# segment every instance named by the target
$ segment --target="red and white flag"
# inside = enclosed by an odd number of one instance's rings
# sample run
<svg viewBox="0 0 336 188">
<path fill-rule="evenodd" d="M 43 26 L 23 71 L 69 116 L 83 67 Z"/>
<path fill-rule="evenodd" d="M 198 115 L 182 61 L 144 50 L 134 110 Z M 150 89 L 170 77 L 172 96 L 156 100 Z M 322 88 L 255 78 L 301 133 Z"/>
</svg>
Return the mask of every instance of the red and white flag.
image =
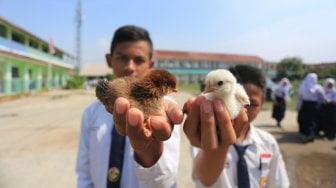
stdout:
<svg viewBox="0 0 336 188">
<path fill-rule="evenodd" d="M 54 42 L 52 37 L 50 37 L 49 40 L 49 52 L 52 56 L 53 55 L 56 53 L 56 49 L 54 45 Z"/>
</svg>

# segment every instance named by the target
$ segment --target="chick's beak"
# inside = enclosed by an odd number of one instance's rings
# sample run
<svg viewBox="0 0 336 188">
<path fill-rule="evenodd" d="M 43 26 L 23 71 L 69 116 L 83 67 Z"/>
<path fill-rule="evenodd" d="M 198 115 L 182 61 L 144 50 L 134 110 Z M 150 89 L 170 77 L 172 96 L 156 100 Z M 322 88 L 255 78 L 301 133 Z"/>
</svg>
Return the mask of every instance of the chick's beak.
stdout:
<svg viewBox="0 0 336 188">
<path fill-rule="evenodd" d="M 209 93 L 215 91 L 215 88 L 211 87 L 211 84 L 209 80 L 208 80 L 205 86 L 203 93 Z"/>
<path fill-rule="evenodd" d="M 210 87 L 207 87 L 204 89 L 204 93 L 209 93 L 215 91 L 215 88 Z"/>
<path fill-rule="evenodd" d="M 178 92 L 178 90 L 179 89 L 175 88 L 171 91 L 176 92 Z"/>
</svg>

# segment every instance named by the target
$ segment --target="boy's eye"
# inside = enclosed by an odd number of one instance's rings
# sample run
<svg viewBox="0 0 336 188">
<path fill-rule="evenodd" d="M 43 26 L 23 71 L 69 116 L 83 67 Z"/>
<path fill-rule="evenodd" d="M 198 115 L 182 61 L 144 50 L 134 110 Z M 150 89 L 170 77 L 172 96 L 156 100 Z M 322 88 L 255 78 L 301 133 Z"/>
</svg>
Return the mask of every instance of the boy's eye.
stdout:
<svg viewBox="0 0 336 188">
<path fill-rule="evenodd" d="M 260 105 L 257 103 L 253 103 L 253 102 L 249 105 L 252 107 L 258 107 Z"/>
<path fill-rule="evenodd" d="M 146 61 L 145 60 L 145 59 L 141 57 L 136 57 L 135 59 L 134 57 L 134 62 L 137 64 L 141 64 Z"/>
<path fill-rule="evenodd" d="M 123 55 L 115 55 L 114 58 L 119 61 L 126 62 L 127 62 L 129 58 L 127 56 Z"/>
</svg>

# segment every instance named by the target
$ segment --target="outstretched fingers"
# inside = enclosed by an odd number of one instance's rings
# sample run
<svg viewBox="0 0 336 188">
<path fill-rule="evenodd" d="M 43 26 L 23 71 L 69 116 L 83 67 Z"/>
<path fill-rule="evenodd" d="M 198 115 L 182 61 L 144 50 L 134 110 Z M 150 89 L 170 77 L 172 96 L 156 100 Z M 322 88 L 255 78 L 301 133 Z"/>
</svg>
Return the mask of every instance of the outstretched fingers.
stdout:
<svg viewBox="0 0 336 188">
<path fill-rule="evenodd" d="M 213 111 L 213 106 L 212 102 L 208 100 L 204 100 L 201 104 L 201 117 L 200 115 L 201 121 L 201 148 L 206 149 L 216 149 L 218 146 L 218 139 L 216 127 L 215 117 Z"/>
<path fill-rule="evenodd" d="M 126 116 L 128 111 L 130 107 L 130 105 L 129 101 L 125 98 L 120 97 L 116 99 L 113 109 L 113 117 L 115 126 L 118 133 L 122 135 L 126 135 Z"/>
<path fill-rule="evenodd" d="M 236 136 L 234 128 L 229 114 L 222 101 L 217 99 L 216 98 L 213 102 L 214 106 L 214 113 L 215 113 L 218 130 L 219 147 L 226 147 L 235 143 L 236 141 Z"/>
<path fill-rule="evenodd" d="M 200 126 L 199 128 L 200 122 L 200 106 L 201 100 L 204 100 L 204 96 L 203 99 L 199 95 L 199 97 L 190 99 L 185 103 L 183 108 L 183 112 L 187 114 L 186 120 L 185 121 L 183 127 L 184 132 L 192 145 L 197 147 L 201 147 L 201 143 Z"/>
<path fill-rule="evenodd" d="M 129 137 L 132 147 L 136 150 L 142 150 L 146 149 L 153 139 L 152 136 L 152 132 L 148 129 L 148 125 L 145 124 L 147 123 L 144 119 L 143 113 L 138 109 L 134 108 L 130 108 L 127 114 L 127 121 L 126 132 L 128 137 Z"/>
</svg>

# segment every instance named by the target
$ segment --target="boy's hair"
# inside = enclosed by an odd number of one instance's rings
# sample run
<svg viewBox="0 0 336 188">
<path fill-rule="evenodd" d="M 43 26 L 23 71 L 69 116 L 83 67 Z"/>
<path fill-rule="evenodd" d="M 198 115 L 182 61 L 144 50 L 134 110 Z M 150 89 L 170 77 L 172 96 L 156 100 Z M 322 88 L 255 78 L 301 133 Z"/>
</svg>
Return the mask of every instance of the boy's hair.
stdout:
<svg viewBox="0 0 336 188">
<path fill-rule="evenodd" d="M 238 82 L 242 84 L 249 83 L 253 84 L 260 88 L 264 93 L 265 95 L 266 91 L 266 82 L 265 77 L 261 69 L 252 66 L 246 65 L 238 65 L 234 67 L 232 67 L 229 69 L 231 73 L 235 76 Z"/>
<path fill-rule="evenodd" d="M 126 25 L 119 28 L 115 31 L 114 36 L 111 43 L 110 52 L 112 54 L 115 48 L 118 43 L 127 42 L 131 42 L 144 41 L 148 43 L 150 48 L 150 58 L 152 58 L 153 54 L 153 46 L 152 41 L 150 37 L 149 32 L 145 29 L 137 26 L 131 25 Z"/>
</svg>

